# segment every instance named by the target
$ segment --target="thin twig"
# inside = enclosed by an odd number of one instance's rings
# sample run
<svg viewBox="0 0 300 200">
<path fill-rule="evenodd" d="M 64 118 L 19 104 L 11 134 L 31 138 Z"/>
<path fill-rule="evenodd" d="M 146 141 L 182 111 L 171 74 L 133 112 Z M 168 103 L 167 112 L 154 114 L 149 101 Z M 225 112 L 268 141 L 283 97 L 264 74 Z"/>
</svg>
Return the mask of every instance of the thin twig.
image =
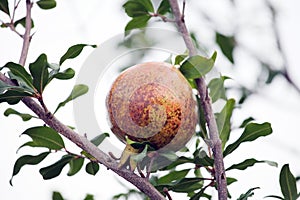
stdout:
<svg viewBox="0 0 300 200">
<path fill-rule="evenodd" d="M 176 21 L 165 16 L 158 13 L 153 13 L 149 15 L 152 17 L 157 17 L 161 18 L 162 21 L 167 22 L 174 22 Z"/>
<path fill-rule="evenodd" d="M 218 196 L 219 200 L 227 200 L 227 187 L 226 178 L 223 159 L 222 146 L 221 140 L 220 140 L 217 126 L 213 111 L 212 109 L 211 100 L 208 94 L 208 90 L 205 81 L 203 77 L 196 80 L 200 97 L 201 105 L 203 108 L 207 125 L 209 130 L 209 134 L 211 142 L 211 146 L 213 153 L 214 158 L 215 176 L 217 184 Z M 181 34 L 189 51 L 189 55 L 192 56 L 198 54 L 195 46 L 185 24 L 182 14 L 181 14 L 177 0 L 169 0 L 173 13 L 175 17 L 178 30 Z"/>
<path fill-rule="evenodd" d="M 26 0 L 26 10 L 25 27 L 25 32 L 23 36 L 23 42 L 21 54 L 19 62 L 20 65 L 24 66 L 27 58 L 29 48 L 31 37 L 30 33 L 31 31 L 32 24 L 31 19 L 31 9 L 33 4 L 30 0 Z"/>
<path fill-rule="evenodd" d="M 172 198 L 168 190 L 168 188 L 164 187 L 163 190 L 164 194 L 165 193 L 169 200 L 172 200 Z"/>
</svg>

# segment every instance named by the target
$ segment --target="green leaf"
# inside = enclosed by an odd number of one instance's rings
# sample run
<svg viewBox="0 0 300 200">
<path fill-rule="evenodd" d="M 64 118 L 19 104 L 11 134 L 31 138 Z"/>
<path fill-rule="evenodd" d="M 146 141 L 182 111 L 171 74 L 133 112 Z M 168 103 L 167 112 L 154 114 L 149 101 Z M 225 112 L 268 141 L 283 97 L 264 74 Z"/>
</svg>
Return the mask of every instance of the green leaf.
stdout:
<svg viewBox="0 0 300 200">
<path fill-rule="evenodd" d="M 220 46 L 221 50 L 225 56 L 229 59 L 230 62 L 234 63 L 233 52 L 234 49 L 236 44 L 234 36 L 226 36 L 220 33 L 216 32 L 216 41 L 219 46 Z"/>
<path fill-rule="evenodd" d="M 171 8 L 169 2 L 169 0 L 162 0 L 157 10 L 157 13 L 163 15 L 167 13 L 170 13 L 171 12 Z"/>
<path fill-rule="evenodd" d="M 245 169 L 254 165 L 257 163 L 266 163 L 272 166 L 273 166 L 277 167 L 277 163 L 275 162 L 262 160 L 260 161 L 257 160 L 252 158 L 253 159 L 247 159 L 244 161 L 240 163 L 236 164 L 233 165 L 226 169 L 226 171 L 234 169 L 242 170 L 246 170 Z"/>
<path fill-rule="evenodd" d="M 39 171 L 41 175 L 42 175 L 44 180 L 52 179 L 53 178 L 58 176 L 61 172 L 64 167 L 68 164 L 70 160 L 72 160 L 74 156 L 72 155 L 64 155 L 62 158 L 53 164 L 49 166 L 42 168 Z"/>
<path fill-rule="evenodd" d="M 23 121 L 28 121 L 32 118 L 38 118 L 36 117 L 26 113 L 21 113 L 11 108 L 9 108 L 5 110 L 4 114 L 6 117 L 10 115 L 16 115 L 22 118 Z"/>
<path fill-rule="evenodd" d="M 96 45 L 81 44 L 77 44 L 72 46 L 71 46 L 64 55 L 60 58 L 59 65 L 62 65 L 63 62 L 68 59 L 72 59 L 77 57 L 82 51 L 84 47 L 89 46 L 95 48 L 98 46 Z"/>
<path fill-rule="evenodd" d="M 217 120 L 216 118 L 219 134 L 220 134 L 220 138 L 222 142 L 222 149 L 224 149 L 225 145 L 227 142 L 230 136 L 231 127 L 231 123 L 230 121 L 234 107 L 235 107 L 235 100 L 233 99 L 229 99 L 226 103 L 224 107 L 221 112 L 217 115 Z"/>
<path fill-rule="evenodd" d="M 240 144 L 244 142 L 253 141 L 260 137 L 269 135 L 272 133 L 272 129 L 270 123 L 266 122 L 262 124 L 252 123 L 251 123 L 246 126 L 244 131 L 238 140 L 231 144 L 227 146 L 224 152 L 223 153 L 224 157 L 231 153 L 237 148 L 238 148 Z"/>
<path fill-rule="evenodd" d="M 193 163 L 193 159 L 182 156 L 180 157 L 169 165 L 162 169 L 160 170 L 170 170 L 175 168 L 176 166 L 187 163 Z"/>
<path fill-rule="evenodd" d="M 52 200 L 64 200 L 63 195 L 62 197 L 61 193 L 54 191 L 52 194 Z"/>
<path fill-rule="evenodd" d="M 250 197 L 254 195 L 254 192 L 253 191 L 257 189 L 261 189 L 258 187 L 254 187 L 256 188 L 252 188 L 248 190 L 245 194 L 240 195 L 240 197 L 236 200 L 246 200 Z"/>
<path fill-rule="evenodd" d="M 87 194 L 85 198 L 83 199 L 86 200 L 94 200 L 94 196 L 90 194 Z"/>
<path fill-rule="evenodd" d="M 31 96 L 31 94 L 26 93 L 28 92 L 24 92 L 16 91 L 9 90 L 3 94 L 0 95 L 0 103 L 5 102 L 6 102 L 11 105 L 13 105 L 19 103 L 20 100 L 24 97 Z"/>
<path fill-rule="evenodd" d="M 48 127 L 42 126 L 38 126 L 40 127 L 33 127 L 28 129 L 22 133 L 22 135 L 24 134 L 29 136 L 32 138 L 32 142 L 30 143 L 25 143 L 25 146 L 29 146 L 36 147 L 44 147 L 55 150 L 59 150 L 65 147 L 65 145 L 62 138 L 61 137 L 54 129 Z M 23 145 L 19 148 L 24 147 L 24 145 Z"/>
<path fill-rule="evenodd" d="M 8 2 L 7 0 L 0 0 L 0 10 L 9 15 L 10 15 L 9 9 Z"/>
<path fill-rule="evenodd" d="M 237 179 L 229 177 L 226 178 L 227 184 L 228 185 L 229 185 L 233 183 L 239 181 Z"/>
<path fill-rule="evenodd" d="M 285 164 L 282 168 L 280 172 L 280 182 L 281 190 L 285 200 L 296 200 L 298 196 L 297 188 L 296 184 L 296 180 L 294 176 L 291 172 L 288 164 Z"/>
<path fill-rule="evenodd" d="M 96 162 L 90 161 L 92 162 L 89 162 L 86 166 L 86 171 L 87 173 L 92 175 L 96 175 L 96 174 L 99 170 L 99 164 Z"/>
<path fill-rule="evenodd" d="M 101 134 L 92 139 L 91 142 L 92 143 L 96 146 L 98 146 L 103 142 L 106 137 L 109 137 L 109 134 L 108 133 L 105 133 Z"/>
<path fill-rule="evenodd" d="M 33 64 L 32 62 L 29 66 L 29 69 L 31 74 L 33 78 L 33 83 L 34 87 L 38 90 L 40 94 L 42 94 L 44 89 L 48 82 L 49 73 L 48 70 L 48 66 L 47 57 L 45 54 L 41 54 Z"/>
<path fill-rule="evenodd" d="M 67 80 L 73 78 L 75 75 L 75 71 L 71 68 L 69 68 L 67 69 L 62 72 L 57 72 L 54 74 L 53 74 L 51 78 L 55 78 L 61 80 Z"/>
<path fill-rule="evenodd" d="M 139 16 L 148 14 L 150 12 L 154 12 L 154 9 L 152 4 L 150 0 L 130 0 L 123 4 L 123 9 L 124 7 L 125 11 L 129 17 L 137 17 Z"/>
<path fill-rule="evenodd" d="M 170 185 L 173 184 L 171 183 L 175 181 L 177 182 L 182 179 L 187 175 L 190 170 L 191 169 L 184 169 L 186 170 L 176 171 L 172 171 L 168 174 L 158 179 L 157 184 L 163 185 L 165 184 Z"/>
<path fill-rule="evenodd" d="M 194 192 L 196 190 L 200 189 L 203 185 L 203 178 L 185 178 L 181 180 L 178 183 L 171 187 L 171 190 L 175 192 L 181 192 L 185 193 Z"/>
<path fill-rule="evenodd" d="M 18 64 L 11 62 L 10 62 L 1 68 L 8 68 L 12 74 L 19 78 L 29 87 L 33 89 L 34 89 L 33 82 L 31 75 L 25 70 L 25 68 Z M 23 85 L 23 84 L 19 82 L 19 79 L 15 79 L 18 81 L 19 85 Z M 16 78 L 12 77 L 10 78 L 14 79 Z"/>
<path fill-rule="evenodd" d="M 57 7 L 56 6 L 56 1 L 54 0 L 40 0 L 36 2 L 38 6 L 42 9 L 47 9 L 45 10 L 50 9 Z"/>
<path fill-rule="evenodd" d="M 66 175 L 71 176 L 72 176 L 79 172 L 82 167 L 84 162 L 84 158 L 79 157 L 75 157 L 71 160 L 70 160 L 69 164 L 70 168 L 68 174 Z"/>
<path fill-rule="evenodd" d="M 256 120 L 252 117 L 247 117 L 249 118 L 245 119 L 239 127 L 239 128 L 243 128 L 248 124 L 250 124 L 248 123 L 254 120 Z"/>
<path fill-rule="evenodd" d="M 208 87 L 210 91 L 209 93 L 212 100 L 212 103 L 216 102 L 218 99 L 222 99 L 226 100 L 226 96 L 225 92 L 224 81 L 229 78 L 225 76 L 221 76 L 220 78 L 216 78 L 212 79 L 208 85 Z"/>
<path fill-rule="evenodd" d="M 278 199 L 285 200 L 285 199 L 279 196 L 273 195 L 269 195 L 263 198 L 274 198 Z"/>
<path fill-rule="evenodd" d="M 206 125 L 206 123 L 204 111 L 202 106 L 201 103 L 200 97 L 197 94 L 196 98 L 198 107 L 198 116 L 199 114 L 198 118 L 200 127 L 201 130 L 200 135 L 203 139 L 208 139 Z"/>
<path fill-rule="evenodd" d="M 29 155 L 25 155 L 18 158 L 14 165 L 13 172 L 12 176 L 10 180 L 10 184 L 12 185 L 12 182 L 13 176 L 17 175 L 23 166 L 28 165 L 36 165 L 40 163 L 42 161 L 48 156 L 50 152 L 45 152 L 35 156 Z"/>
<path fill-rule="evenodd" d="M 146 145 L 142 152 L 141 152 L 137 154 L 131 155 L 130 159 L 132 159 L 135 163 L 139 163 L 140 162 L 145 158 L 147 157 L 148 145 Z M 136 167 L 132 167 L 130 162 L 130 166 L 132 170 L 133 169 Z"/>
<path fill-rule="evenodd" d="M 75 85 L 72 90 L 70 94 L 63 102 L 59 103 L 59 104 L 56 109 L 54 113 L 55 114 L 58 110 L 59 109 L 64 106 L 69 102 L 87 93 L 88 91 L 88 86 L 81 84 L 77 85 Z"/>
<path fill-rule="evenodd" d="M 195 156 L 194 163 L 201 166 L 213 166 L 214 160 L 208 156 L 206 152 L 204 150 L 198 149 L 194 152 L 194 158 Z"/>
<path fill-rule="evenodd" d="M 128 35 L 130 31 L 131 30 L 139 28 L 143 28 L 146 27 L 148 21 L 151 17 L 148 15 L 141 15 L 143 16 L 139 16 L 132 18 L 132 20 L 128 22 L 125 28 L 125 35 Z"/>
<path fill-rule="evenodd" d="M 182 55 L 177 55 L 175 58 L 175 63 L 173 64 L 177 65 L 180 65 L 182 61 L 183 61 L 189 56 L 185 54 L 180 54 Z"/>
<path fill-rule="evenodd" d="M 197 55 L 190 57 L 181 64 L 180 70 L 186 78 L 190 79 L 194 79 L 199 78 L 203 76 L 209 72 L 213 68 L 216 56 L 217 55 L 215 51 L 211 58 L 206 58 L 199 55 Z"/>
<path fill-rule="evenodd" d="M 2 94 L 8 91 L 24 92 L 28 92 L 28 94 L 31 94 L 31 92 L 26 89 L 28 88 L 24 88 L 20 86 L 16 86 L 8 84 L 0 80 L 0 94 Z"/>
<path fill-rule="evenodd" d="M 14 27 L 17 27 L 19 24 L 22 25 L 25 29 L 26 25 L 26 17 L 24 17 L 14 22 Z M 34 23 L 32 19 L 31 20 L 31 28 L 34 28 Z"/>
</svg>

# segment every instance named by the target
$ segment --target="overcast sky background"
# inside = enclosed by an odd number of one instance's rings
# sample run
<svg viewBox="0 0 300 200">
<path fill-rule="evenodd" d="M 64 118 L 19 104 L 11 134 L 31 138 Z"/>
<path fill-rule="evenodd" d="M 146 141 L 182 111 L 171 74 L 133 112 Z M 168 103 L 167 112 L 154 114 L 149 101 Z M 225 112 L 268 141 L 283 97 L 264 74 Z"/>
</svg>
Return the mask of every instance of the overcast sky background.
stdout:
<svg viewBox="0 0 300 200">
<path fill-rule="evenodd" d="M 278 168 L 271 167 L 265 164 L 260 164 L 245 171 L 231 171 L 226 175 L 236 177 L 239 181 L 229 187 L 234 199 L 250 188 L 259 186 L 261 190 L 256 190 L 255 195 L 252 199 L 262 199 L 265 195 L 275 194 L 280 195 L 280 191 L 278 178 L 280 169 L 284 163 L 290 163 L 290 168 L 295 175 L 300 175 L 300 149 L 299 145 L 300 95 L 281 78 L 277 78 L 272 85 L 261 88 L 259 93 L 251 97 L 245 104 L 241 110 L 237 110 L 234 116 L 234 121 L 239 122 L 248 116 L 254 116 L 258 122 L 270 121 L 275 132 L 270 136 L 258 140 L 252 143 L 244 144 L 224 161 L 227 167 L 248 158 L 253 157 L 259 160 L 271 160 L 280 163 Z M 82 200 L 86 193 L 94 194 L 96 199 L 109 199 L 115 194 L 127 191 L 118 181 L 124 182 L 102 166 L 100 172 L 94 177 L 87 174 L 83 171 L 73 177 L 66 177 L 67 166 L 59 177 L 48 181 L 44 181 L 38 171 L 42 167 L 53 163 L 58 156 L 50 156 L 54 159 L 46 159 L 40 166 L 25 166 L 13 180 L 14 187 L 9 186 L 9 182 L 15 160 L 23 154 L 36 154 L 42 151 L 25 148 L 16 154 L 17 148 L 28 140 L 25 136 L 19 137 L 22 132 L 31 125 L 42 124 L 37 121 L 23 123 L 18 117 L 14 116 L 7 118 L 0 114 L 0 122 L 2 141 L 0 147 L 2 154 L 0 169 L 0 193 L 2 199 L 51 199 L 51 192 L 55 190 L 59 191 L 69 200 Z M 81 0 L 66 0 L 57 2 L 57 8 L 46 11 L 39 9 L 36 5 L 33 9 L 34 29 L 35 34 L 30 47 L 27 63 L 32 62 L 42 53 L 47 53 L 49 62 L 58 62 L 60 58 L 70 46 L 78 43 L 101 44 L 117 34 L 122 34 L 124 27 L 129 19 L 124 13 L 121 6 L 124 1 L 118 0 L 113 1 Z M 199 1 L 193 0 L 193 5 L 198 4 L 194 7 L 189 7 L 189 1 L 187 1 L 186 19 L 188 27 L 199 32 L 200 39 L 206 46 L 211 47 L 214 35 L 207 23 L 199 20 L 197 13 L 217 13 L 211 15 L 218 31 L 229 34 L 233 32 L 237 25 L 246 32 L 239 34 L 238 40 L 252 49 L 268 61 L 273 62 L 279 67 L 281 61 L 274 47 L 268 26 L 270 19 L 260 0 L 247 1 L 237 1 L 238 10 L 234 13 L 230 12 L 231 5 L 220 0 L 212 1 Z M 296 83 L 300 85 L 300 73 L 299 64 L 300 40 L 299 14 L 300 4 L 298 0 L 272 1 L 278 10 L 280 35 L 283 42 L 283 48 L 286 53 L 291 74 Z M 224 75 L 230 75 L 234 81 L 252 87 L 255 75 L 259 70 L 256 63 L 241 52 L 234 55 L 242 59 L 237 59 L 236 69 L 232 69 L 229 63 L 220 56 L 217 61 L 218 70 Z M 15 34 L 7 29 L 0 29 L 0 67 L 10 61 L 18 62 L 22 43 L 21 39 Z M 57 104 L 67 96 L 76 80 L 63 82 L 63 88 L 58 81 L 49 86 L 45 93 L 47 106 L 53 110 Z M 93 49 L 86 49 L 78 59 L 67 61 L 64 67 L 73 67 L 77 72 Z M 56 114 L 66 124 L 70 125 L 74 123 L 71 103 Z M 20 18 L 24 16 L 24 5 L 22 5 L 16 16 Z M 13 106 L 20 111 L 29 112 L 23 105 Z M 7 107 L 7 104 L 0 104 L 0 113 L 4 112 Z M 0 13 L 0 19 L 5 21 L 6 17 Z M 68 143 L 70 148 L 77 149 L 73 145 Z M 202 29 L 198 27 L 206 27 Z"/>
</svg>

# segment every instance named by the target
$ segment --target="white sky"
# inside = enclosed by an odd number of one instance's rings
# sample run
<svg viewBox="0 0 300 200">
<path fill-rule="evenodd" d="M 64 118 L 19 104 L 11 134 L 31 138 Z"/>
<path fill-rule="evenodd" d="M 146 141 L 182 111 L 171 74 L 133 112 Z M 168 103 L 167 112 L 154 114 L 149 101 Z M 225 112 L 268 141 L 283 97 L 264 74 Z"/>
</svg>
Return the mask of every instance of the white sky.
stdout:
<svg viewBox="0 0 300 200">
<path fill-rule="evenodd" d="M 299 131 L 298 124 L 300 120 L 300 96 L 283 79 L 277 79 L 272 85 L 261 88 L 259 94 L 252 96 L 242 109 L 236 112 L 234 118 L 238 123 L 248 116 L 253 116 L 260 122 L 267 121 L 271 122 L 274 132 L 271 136 L 260 139 L 255 142 L 243 145 L 224 162 L 227 167 L 248 158 L 253 157 L 259 160 L 271 160 L 279 163 L 279 168 L 274 168 L 264 164 L 260 164 L 245 171 L 233 171 L 227 174 L 238 178 L 238 182 L 229 187 L 234 198 L 252 187 L 260 186 L 261 190 L 256 190 L 255 195 L 252 199 L 260 199 L 269 194 L 280 194 L 278 177 L 281 166 L 286 163 L 290 163 L 290 168 L 295 175 L 300 175 L 299 160 L 300 149 L 298 143 L 299 139 Z M 37 125 L 36 121 L 24 124 L 17 116 L 6 118 L 1 114 L 7 108 L 7 104 L 0 104 L 1 127 L 2 143 L 0 147 L 3 156 L 0 167 L 0 193 L 3 199 L 51 199 L 51 192 L 58 189 L 67 199 L 78 200 L 83 199 L 86 193 L 94 194 L 97 199 L 109 199 L 115 194 L 127 191 L 117 182 L 118 178 L 102 166 L 101 171 L 94 177 L 88 175 L 83 171 L 73 177 L 66 177 L 67 167 L 59 177 L 48 181 L 44 181 L 38 171 L 40 167 L 53 163 L 59 156 L 52 156 L 54 160 L 48 159 L 39 166 L 25 166 L 13 181 L 14 187 L 10 186 L 8 182 L 11 176 L 14 163 L 17 158 L 24 154 L 32 154 L 41 152 L 25 148 L 16 154 L 17 148 L 28 140 L 25 136 L 19 137 L 20 133 L 31 125 Z M 41 52 L 47 53 L 49 62 L 57 62 L 69 46 L 80 43 L 101 44 L 116 35 L 121 33 L 129 18 L 122 11 L 121 6 L 123 1 L 99 1 L 93 0 L 87 1 L 73 0 L 71 1 L 58 1 L 57 8 L 47 11 L 40 10 L 36 5 L 33 9 L 33 17 L 35 24 L 35 33 L 31 45 L 28 62 L 33 62 Z M 218 14 L 212 15 L 219 31 L 230 33 L 234 30 L 232 26 L 238 26 L 242 28 L 250 28 L 253 35 L 241 34 L 239 40 L 252 48 L 267 60 L 280 62 L 276 53 L 272 49 L 272 45 L 268 38 L 263 36 L 269 31 L 258 32 L 269 19 L 265 15 L 258 0 L 245 3 L 238 1 L 239 11 L 235 13 L 231 13 L 225 8 L 230 6 L 220 1 L 199 1 L 199 7 L 192 8 L 187 6 L 187 14 L 193 9 L 198 9 L 208 13 L 213 12 Z M 295 81 L 300 85 L 300 74 L 298 57 L 300 52 L 299 1 L 295 0 L 276 0 L 275 2 L 280 12 L 280 32 L 289 63 L 289 69 Z M 246 58 L 237 60 L 237 69 L 233 70 L 220 56 L 217 61 L 218 70 L 225 75 L 230 75 L 234 80 L 247 86 L 251 86 L 257 70 L 254 62 L 250 60 L 242 53 L 236 53 L 236 57 Z M 7 29 L 0 29 L 0 67 L 9 61 L 18 62 L 22 42 L 20 38 Z M 74 81 L 64 82 L 63 88 L 56 82 L 46 90 L 46 103 L 50 109 L 54 109 L 57 103 L 65 98 L 71 89 Z M 78 59 L 66 62 L 65 68 L 72 67 L 78 72 L 85 59 L 93 50 L 87 48 Z M 68 124 L 73 125 L 72 105 L 70 104 L 58 112 L 58 117 Z M 212 32 L 208 29 L 199 30 L 200 41 L 211 47 Z M 207 25 L 206 23 L 197 21 L 197 14 L 186 18 L 189 27 L 193 29 Z M 30 112 L 23 105 L 13 107 L 24 112 Z M 24 12 L 20 10 L 17 16 L 23 17 Z M 67 144 L 72 148 L 73 144 Z M 2 14 L 0 19 L 4 19 Z M 233 135 L 233 139 L 238 135 Z"/>
</svg>

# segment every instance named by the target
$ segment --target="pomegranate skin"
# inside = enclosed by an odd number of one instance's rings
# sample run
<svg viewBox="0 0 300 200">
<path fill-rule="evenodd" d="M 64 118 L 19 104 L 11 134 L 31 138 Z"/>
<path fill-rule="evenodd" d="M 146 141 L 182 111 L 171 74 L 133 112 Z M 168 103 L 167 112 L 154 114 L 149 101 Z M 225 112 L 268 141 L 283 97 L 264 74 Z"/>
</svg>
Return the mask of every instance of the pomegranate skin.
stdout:
<svg viewBox="0 0 300 200">
<path fill-rule="evenodd" d="M 126 137 L 133 141 L 141 143 L 147 143 L 155 149 L 160 150 L 177 151 L 184 147 L 186 143 L 190 140 L 194 133 L 198 118 L 195 99 L 193 95 L 192 89 L 187 81 L 180 71 L 170 64 L 162 62 L 146 62 L 130 67 L 119 75 L 112 85 L 106 100 L 106 104 L 112 131 L 122 142 L 126 143 Z"/>
</svg>

